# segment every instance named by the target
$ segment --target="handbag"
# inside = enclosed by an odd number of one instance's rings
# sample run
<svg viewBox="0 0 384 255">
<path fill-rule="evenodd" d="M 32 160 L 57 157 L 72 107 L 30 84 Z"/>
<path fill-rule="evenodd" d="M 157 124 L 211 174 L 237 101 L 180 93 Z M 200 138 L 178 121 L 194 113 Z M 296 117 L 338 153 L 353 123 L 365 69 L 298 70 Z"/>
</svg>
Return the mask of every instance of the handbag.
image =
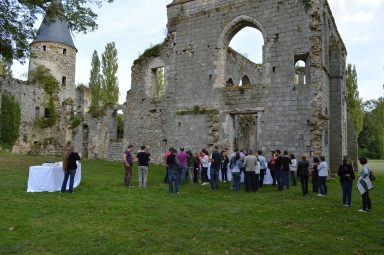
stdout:
<svg viewBox="0 0 384 255">
<path fill-rule="evenodd" d="M 376 178 L 373 173 L 373 171 L 369 169 L 369 177 L 370 181 L 375 181 L 376 179 Z"/>
</svg>

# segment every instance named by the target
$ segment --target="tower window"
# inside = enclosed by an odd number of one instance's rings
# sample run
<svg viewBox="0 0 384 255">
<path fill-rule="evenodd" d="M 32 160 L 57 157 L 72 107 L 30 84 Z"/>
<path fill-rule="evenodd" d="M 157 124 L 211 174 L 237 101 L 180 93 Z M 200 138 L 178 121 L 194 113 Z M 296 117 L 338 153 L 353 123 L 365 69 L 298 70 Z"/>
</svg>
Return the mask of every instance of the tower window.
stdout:
<svg viewBox="0 0 384 255">
<path fill-rule="evenodd" d="M 66 86 L 66 76 L 63 76 L 62 79 L 62 86 Z"/>
<path fill-rule="evenodd" d="M 45 45 L 43 45 L 43 51 L 47 51 L 47 46 Z"/>
<path fill-rule="evenodd" d="M 65 48 L 63 48 L 63 55 L 66 55 L 67 53 L 67 49 Z"/>
<path fill-rule="evenodd" d="M 44 118 L 49 118 L 50 116 L 50 112 L 48 108 L 45 108 L 44 113 Z"/>
</svg>

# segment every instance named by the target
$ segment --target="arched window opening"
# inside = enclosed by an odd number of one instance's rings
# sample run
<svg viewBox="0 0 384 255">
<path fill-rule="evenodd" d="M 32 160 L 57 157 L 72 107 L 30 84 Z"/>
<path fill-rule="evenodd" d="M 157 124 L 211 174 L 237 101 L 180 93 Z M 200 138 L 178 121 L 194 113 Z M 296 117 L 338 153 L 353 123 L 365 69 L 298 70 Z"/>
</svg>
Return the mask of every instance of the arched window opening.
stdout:
<svg viewBox="0 0 384 255">
<path fill-rule="evenodd" d="M 262 33 L 257 29 L 250 26 L 245 27 L 235 34 L 229 44 L 229 47 L 242 55 L 247 59 L 254 63 L 261 64 L 263 61 L 263 51 L 264 39 Z"/>
<path fill-rule="evenodd" d="M 295 68 L 294 85 L 296 86 L 301 85 L 305 85 L 307 84 L 306 69 L 306 63 L 302 60 L 297 60 L 295 64 Z"/>
<path fill-rule="evenodd" d="M 117 139 L 122 139 L 124 136 L 124 114 L 120 113 L 118 113 L 117 116 Z"/>
<path fill-rule="evenodd" d="M 37 107 L 35 107 L 35 119 L 37 120 L 40 116 L 40 109 L 37 105 Z"/>
<path fill-rule="evenodd" d="M 233 86 L 234 84 L 233 80 L 234 79 L 230 78 L 226 81 L 226 86 Z"/>
<path fill-rule="evenodd" d="M 250 80 L 256 81 L 261 81 L 261 69 L 260 67 L 263 61 L 263 51 L 264 39 L 262 33 L 254 27 L 246 26 L 241 29 L 234 30 L 228 46 L 226 57 L 226 77 L 231 77 L 235 82 L 236 80 L 235 86 L 248 86 L 251 84 Z M 228 86 L 228 80 L 226 85 Z"/>
<path fill-rule="evenodd" d="M 241 80 L 240 82 L 241 86 L 250 86 L 251 84 L 251 82 L 248 76 L 246 75 L 244 75 Z"/>
<path fill-rule="evenodd" d="M 155 93 L 156 97 L 160 97 L 164 95 L 164 71 L 165 73 L 164 67 L 161 67 L 154 70 L 155 74 Z"/>
</svg>

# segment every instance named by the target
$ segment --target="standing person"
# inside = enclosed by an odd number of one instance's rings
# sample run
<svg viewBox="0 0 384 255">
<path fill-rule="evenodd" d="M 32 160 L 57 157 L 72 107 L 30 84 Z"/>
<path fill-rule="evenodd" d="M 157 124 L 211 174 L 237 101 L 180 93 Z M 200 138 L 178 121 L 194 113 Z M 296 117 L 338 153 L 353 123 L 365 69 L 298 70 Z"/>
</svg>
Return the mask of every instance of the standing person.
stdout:
<svg viewBox="0 0 384 255">
<path fill-rule="evenodd" d="M 211 166 L 210 171 L 210 176 L 211 190 L 213 190 L 213 191 L 218 189 L 219 175 L 219 170 L 220 172 L 222 158 L 220 152 L 217 150 L 219 149 L 218 146 L 213 146 L 215 147 L 212 147 Z"/>
<path fill-rule="evenodd" d="M 187 162 L 188 174 L 190 182 L 190 184 L 193 184 L 194 180 L 194 174 L 195 162 L 195 158 L 191 151 L 187 151 Z"/>
<path fill-rule="evenodd" d="M 256 180 L 255 176 L 255 172 L 257 164 L 257 157 L 254 155 L 252 150 L 249 150 L 249 153 L 246 157 L 245 155 L 243 166 L 245 169 L 245 191 L 248 192 L 253 192 L 256 190 L 255 185 L 256 185 L 255 180 Z"/>
<path fill-rule="evenodd" d="M 315 156 L 313 159 L 314 164 L 313 166 L 312 175 L 311 173 L 312 181 L 312 191 L 316 193 L 318 193 L 318 166 L 320 162 L 318 157 Z"/>
<path fill-rule="evenodd" d="M 73 188 L 74 183 L 74 179 L 76 172 L 77 166 L 76 161 L 81 159 L 78 153 L 74 152 L 74 147 L 73 145 L 69 145 L 65 151 L 63 157 L 63 163 L 64 179 L 62 184 L 61 191 L 62 193 L 65 192 L 67 184 L 68 178 L 70 178 L 70 180 L 68 192 L 70 193 L 74 193 Z"/>
<path fill-rule="evenodd" d="M 228 169 L 229 159 L 227 151 L 222 151 L 222 159 L 221 170 L 222 178 L 222 182 L 227 182 L 227 173 Z"/>
<path fill-rule="evenodd" d="M 164 183 L 168 183 L 168 167 L 166 161 L 167 157 L 171 154 L 170 150 L 172 149 L 170 147 L 169 150 L 164 153 L 163 160 L 166 168 L 166 172 L 164 178 Z"/>
<path fill-rule="evenodd" d="M 290 168 L 291 160 L 289 156 L 287 151 L 284 151 L 284 157 L 282 157 L 282 167 L 283 184 L 284 188 L 289 189 L 289 178 Z"/>
<path fill-rule="evenodd" d="M 253 192 L 257 191 L 259 186 L 260 173 L 261 169 L 261 165 L 258 159 L 257 155 L 255 155 L 256 157 L 255 175 L 254 187 Z"/>
<path fill-rule="evenodd" d="M 309 163 L 306 159 L 306 154 L 302 155 L 302 159 L 298 164 L 297 171 L 297 175 L 300 179 L 303 195 L 309 194 L 308 193 L 308 188 L 309 170 Z"/>
<path fill-rule="evenodd" d="M 340 183 L 342 188 L 343 194 L 343 206 L 346 207 L 350 207 L 351 205 L 352 191 L 352 185 L 355 178 L 354 170 L 352 164 L 349 164 L 348 161 L 347 156 L 344 156 L 343 161 L 341 166 L 340 164 L 338 171 L 338 175 L 340 178 Z"/>
<path fill-rule="evenodd" d="M 260 176 L 259 187 L 263 187 L 264 177 L 266 175 L 267 167 L 267 163 L 265 157 L 263 156 L 262 155 L 263 152 L 260 150 L 258 150 L 258 160 L 260 163 Z"/>
<path fill-rule="evenodd" d="M 319 174 L 318 180 L 320 192 L 318 195 L 318 196 L 322 196 L 327 195 L 327 186 L 326 181 L 327 183 L 328 170 L 328 166 L 326 162 L 325 163 L 325 158 L 324 156 L 320 156 L 320 163 L 318 167 L 318 176 Z"/>
<path fill-rule="evenodd" d="M 185 152 L 183 147 L 181 147 L 179 153 L 178 151 L 177 155 L 176 155 L 179 162 L 179 182 L 180 184 L 184 184 L 185 183 L 185 179 L 187 170 L 187 153 Z"/>
<path fill-rule="evenodd" d="M 281 154 L 281 151 L 280 150 L 276 150 L 276 155 L 275 153 L 276 158 L 275 163 L 276 161 L 275 170 L 275 174 L 277 182 L 278 187 L 278 191 L 283 191 L 284 187 L 284 179 L 282 167 L 283 163 L 283 157 L 279 154 Z"/>
<path fill-rule="evenodd" d="M 146 188 L 147 186 L 148 170 L 150 158 L 150 153 L 146 151 L 146 146 L 141 146 L 141 149 L 137 155 L 138 162 L 139 180 L 139 188 Z"/>
<path fill-rule="evenodd" d="M 241 159 L 240 154 L 238 151 L 235 155 L 234 159 L 235 160 L 231 161 L 230 167 L 232 175 L 233 185 L 233 190 L 238 191 L 240 190 L 240 168 L 241 168 L 243 163 L 242 163 Z"/>
<path fill-rule="evenodd" d="M 294 154 L 290 154 L 291 164 L 289 166 L 290 175 L 292 179 L 293 184 L 291 185 L 293 186 L 297 186 L 296 176 L 297 166 L 297 160 L 295 158 Z"/>
<path fill-rule="evenodd" d="M 132 170 L 133 164 L 133 160 L 132 155 L 133 145 L 129 145 L 125 151 L 123 156 L 124 162 L 125 175 L 124 176 L 124 185 L 128 187 L 131 187 Z"/>
<path fill-rule="evenodd" d="M 369 177 L 370 175 L 370 171 L 371 171 L 368 166 L 368 160 L 365 158 L 359 158 L 359 161 L 362 166 L 362 168 L 358 182 L 358 189 L 360 193 L 362 196 L 362 208 L 357 211 L 363 212 L 367 212 L 367 211 L 372 209 L 371 200 L 369 196 L 369 190 L 373 189 L 373 186 L 371 181 Z"/>
<path fill-rule="evenodd" d="M 271 158 L 269 162 L 268 163 L 268 167 L 270 171 L 271 176 L 273 180 L 273 182 L 272 186 L 276 187 L 276 156 L 275 151 L 271 151 Z"/>
<path fill-rule="evenodd" d="M 176 149 L 172 148 L 170 148 L 170 150 L 171 154 L 167 157 L 166 162 L 168 166 L 168 179 L 169 189 L 169 193 L 179 193 L 178 189 L 179 185 L 179 175 L 178 171 L 179 167 L 178 160 L 176 154 L 177 153 Z M 174 187 L 173 185 L 174 182 Z"/>
<path fill-rule="evenodd" d="M 207 185 L 208 183 L 208 177 L 207 173 L 209 165 L 209 161 L 208 152 L 204 149 L 203 148 L 200 159 L 202 165 L 201 176 L 202 181 L 202 185 Z"/>
<path fill-rule="evenodd" d="M 194 182 L 199 183 L 201 183 L 201 165 L 200 156 L 198 152 L 195 155 L 195 164 L 194 168 L 195 168 L 194 175 L 195 179 L 194 177 Z"/>
</svg>

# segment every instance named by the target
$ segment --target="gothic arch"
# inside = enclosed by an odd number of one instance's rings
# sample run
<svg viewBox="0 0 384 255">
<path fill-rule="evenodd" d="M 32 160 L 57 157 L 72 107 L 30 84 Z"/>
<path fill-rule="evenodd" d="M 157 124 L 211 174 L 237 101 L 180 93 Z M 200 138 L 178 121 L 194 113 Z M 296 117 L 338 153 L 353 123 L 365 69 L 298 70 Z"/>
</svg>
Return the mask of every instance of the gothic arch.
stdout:
<svg viewBox="0 0 384 255">
<path fill-rule="evenodd" d="M 218 59 L 216 63 L 216 67 L 217 75 L 215 82 L 214 87 L 221 87 L 225 86 L 225 73 L 227 53 L 228 46 L 233 37 L 241 30 L 246 27 L 251 27 L 256 29 L 260 31 L 262 35 L 264 40 L 263 53 L 263 64 L 264 60 L 265 51 L 267 48 L 268 43 L 267 34 L 264 28 L 259 21 L 251 17 L 243 15 L 234 19 L 228 23 L 220 35 L 218 39 L 218 47 L 217 45 L 218 53 Z"/>
</svg>

